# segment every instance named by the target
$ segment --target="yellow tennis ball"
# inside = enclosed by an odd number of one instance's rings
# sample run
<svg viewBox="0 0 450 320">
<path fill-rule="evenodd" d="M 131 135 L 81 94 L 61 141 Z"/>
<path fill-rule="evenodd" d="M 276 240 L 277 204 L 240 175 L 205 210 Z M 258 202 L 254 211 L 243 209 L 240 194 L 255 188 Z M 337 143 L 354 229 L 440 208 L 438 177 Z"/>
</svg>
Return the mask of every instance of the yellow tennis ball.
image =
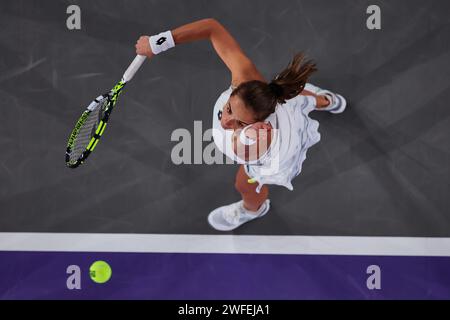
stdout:
<svg viewBox="0 0 450 320">
<path fill-rule="evenodd" d="M 104 283 L 108 281 L 111 278 L 112 274 L 112 270 L 110 266 L 107 262 L 103 261 L 95 261 L 90 267 L 89 271 L 90 277 L 94 282 L 99 283 Z"/>
</svg>

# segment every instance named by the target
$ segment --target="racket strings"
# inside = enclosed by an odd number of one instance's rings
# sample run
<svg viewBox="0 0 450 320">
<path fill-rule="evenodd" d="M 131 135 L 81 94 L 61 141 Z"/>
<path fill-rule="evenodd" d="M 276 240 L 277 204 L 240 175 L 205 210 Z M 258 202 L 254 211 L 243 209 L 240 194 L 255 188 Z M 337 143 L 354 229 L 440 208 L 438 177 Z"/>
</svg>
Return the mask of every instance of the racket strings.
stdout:
<svg viewBox="0 0 450 320">
<path fill-rule="evenodd" d="M 70 154 L 70 161 L 74 161 L 78 160 L 89 144 L 97 129 L 98 125 L 100 121 L 103 117 L 107 107 L 109 100 L 108 98 L 103 98 L 95 109 L 91 111 L 84 123 L 80 129 L 76 138 L 74 142 L 72 150 Z"/>
</svg>

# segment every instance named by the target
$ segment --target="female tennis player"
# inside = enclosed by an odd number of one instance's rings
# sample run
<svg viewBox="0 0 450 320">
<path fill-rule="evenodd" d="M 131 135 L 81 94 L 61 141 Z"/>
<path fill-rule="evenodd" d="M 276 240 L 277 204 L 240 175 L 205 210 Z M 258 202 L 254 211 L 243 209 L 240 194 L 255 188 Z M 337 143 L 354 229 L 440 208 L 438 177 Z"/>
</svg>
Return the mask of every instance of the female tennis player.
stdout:
<svg viewBox="0 0 450 320">
<path fill-rule="evenodd" d="M 213 139 L 219 150 L 227 156 L 240 164 L 234 186 L 243 198 L 238 202 L 215 209 L 208 215 L 208 222 L 214 229 L 222 231 L 231 231 L 247 222 L 264 216 L 270 210 L 269 192 L 268 185 L 279 185 L 294 190 L 291 182 L 300 172 L 308 149 L 319 141 L 318 122 L 307 115 L 313 110 L 328 111 L 332 113 L 342 113 L 346 107 L 346 101 L 342 96 L 306 82 L 311 74 L 317 70 L 315 64 L 300 53 L 296 54 L 286 68 L 270 81 L 266 80 L 249 58 L 245 54 L 231 34 L 216 19 L 203 19 L 150 37 L 141 35 L 136 45 L 136 53 L 150 58 L 177 45 L 198 40 L 208 39 L 231 73 L 231 86 L 219 96 L 213 111 Z"/>
</svg>

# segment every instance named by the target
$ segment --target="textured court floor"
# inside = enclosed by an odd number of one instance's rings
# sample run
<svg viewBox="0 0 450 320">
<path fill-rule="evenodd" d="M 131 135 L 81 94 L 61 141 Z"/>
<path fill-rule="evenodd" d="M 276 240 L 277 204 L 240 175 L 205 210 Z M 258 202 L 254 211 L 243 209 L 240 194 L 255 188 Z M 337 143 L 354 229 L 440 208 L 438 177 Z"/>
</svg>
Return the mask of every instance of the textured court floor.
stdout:
<svg viewBox="0 0 450 320">
<path fill-rule="evenodd" d="M 341 93 L 349 100 L 349 109 L 339 117 L 317 112 L 311 115 L 320 122 L 321 142 L 310 150 L 301 174 L 294 182 L 294 192 L 277 187 L 270 190 L 273 208 L 265 218 L 242 227 L 235 234 L 288 235 L 413 236 L 450 237 L 449 185 L 450 137 L 450 18 L 448 1 L 376 1 L 382 10 L 382 30 L 371 31 L 366 28 L 366 8 L 372 1 L 277 1 L 276 5 L 267 1 L 76 1 L 82 11 L 82 31 L 69 31 L 66 27 L 66 11 L 69 1 L 23 1 L 1 0 L 0 10 L 0 232 L 174 233 L 195 234 L 215 234 L 205 221 L 210 209 L 239 200 L 233 186 L 237 165 L 173 165 L 170 155 L 175 143 L 170 141 L 171 132 L 180 127 L 193 132 L 194 120 L 203 120 L 204 130 L 211 126 L 212 108 L 219 94 L 229 86 L 230 75 L 208 41 L 182 45 L 148 62 L 138 74 L 122 96 L 103 140 L 87 163 L 75 171 L 66 168 L 64 161 L 65 144 L 75 121 L 85 106 L 98 94 L 111 88 L 134 57 L 134 43 L 141 34 L 152 34 L 203 18 L 214 17 L 227 27 L 268 80 L 283 69 L 295 52 L 304 51 L 317 61 L 320 70 L 310 81 Z"/>
</svg>

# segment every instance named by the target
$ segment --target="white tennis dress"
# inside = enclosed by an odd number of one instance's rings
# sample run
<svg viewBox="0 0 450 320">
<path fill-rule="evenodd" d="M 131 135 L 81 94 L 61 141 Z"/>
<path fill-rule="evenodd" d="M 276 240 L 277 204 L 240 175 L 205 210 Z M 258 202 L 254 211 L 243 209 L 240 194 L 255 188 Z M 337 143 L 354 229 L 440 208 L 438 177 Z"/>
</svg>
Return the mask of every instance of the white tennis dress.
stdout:
<svg viewBox="0 0 450 320">
<path fill-rule="evenodd" d="M 277 104 L 275 112 L 270 115 L 265 121 L 271 124 L 274 129 L 274 137 L 267 152 L 255 161 L 246 161 L 236 156 L 232 147 L 232 140 L 233 130 L 224 130 L 220 123 L 221 113 L 232 92 L 233 88 L 231 86 L 220 95 L 214 107 L 213 116 L 213 138 L 216 145 L 221 152 L 231 159 L 240 164 L 244 164 L 245 170 L 248 176 L 258 183 L 256 190 L 259 194 L 261 187 L 265 184 L 274 184 L 286 187 L 290 190 L 294 190 L 291 182 L 301 171 L 303 162 L 306 158 L 306 154 L 308 149 L 315 144 L 320 141 L 320 134 L 318 130 L 319 125 L 318 121 L 311 119 L 308 115 L 316 106 L 316 99 L 311 96 L 304 96 L 300 95 L 286 101 L 286 104 Z"/>
</svg>

